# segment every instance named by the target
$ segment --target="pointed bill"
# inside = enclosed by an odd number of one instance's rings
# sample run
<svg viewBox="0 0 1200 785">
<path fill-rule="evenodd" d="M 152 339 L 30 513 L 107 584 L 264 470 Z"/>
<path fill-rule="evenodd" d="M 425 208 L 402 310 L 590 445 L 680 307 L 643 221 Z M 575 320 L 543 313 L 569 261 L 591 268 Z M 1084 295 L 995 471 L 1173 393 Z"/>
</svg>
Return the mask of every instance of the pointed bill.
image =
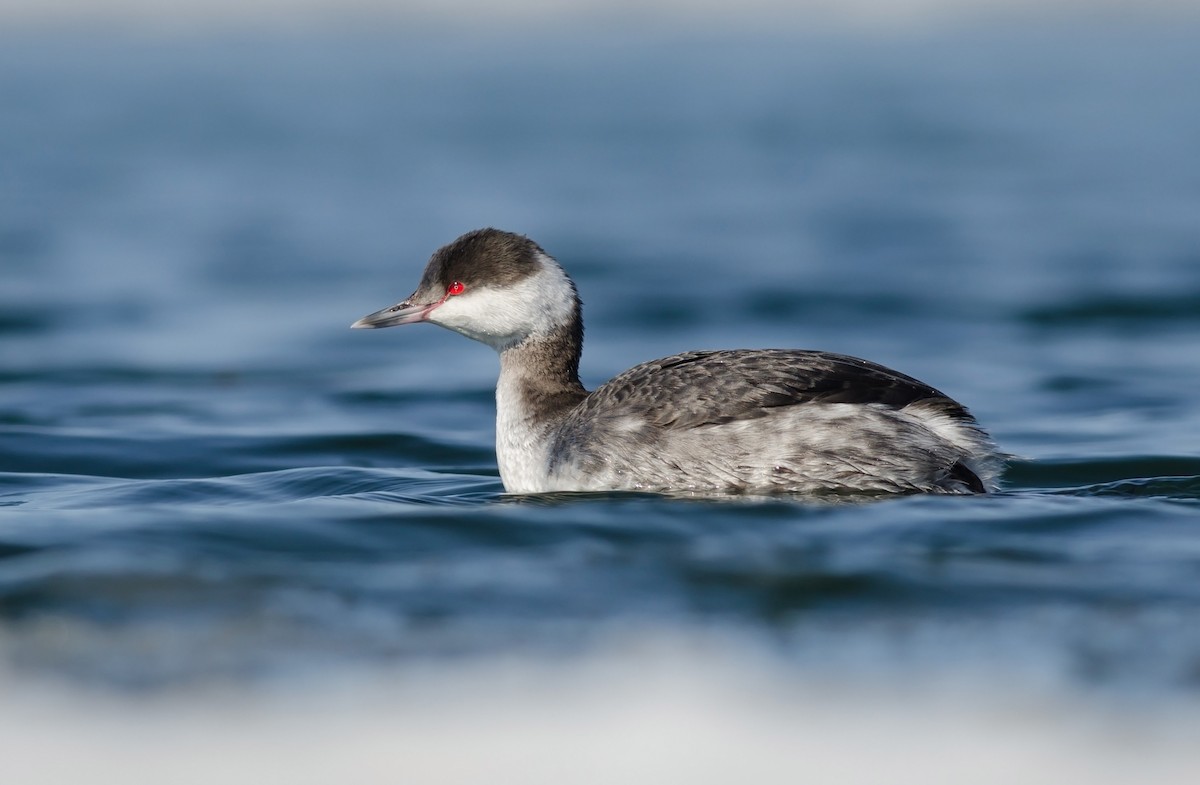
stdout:
<svg viewBox="0 0 1200 785">
<path fill-rule="evenodd" d="M 426 321 L 429 314 L 442 303 L 442 301 L 424 304 L 412 302 L 410 298 L 397 304 L 370 314 L 360 319 L 351 325 L 352 329 L 382 328 Z"/>
</svg>

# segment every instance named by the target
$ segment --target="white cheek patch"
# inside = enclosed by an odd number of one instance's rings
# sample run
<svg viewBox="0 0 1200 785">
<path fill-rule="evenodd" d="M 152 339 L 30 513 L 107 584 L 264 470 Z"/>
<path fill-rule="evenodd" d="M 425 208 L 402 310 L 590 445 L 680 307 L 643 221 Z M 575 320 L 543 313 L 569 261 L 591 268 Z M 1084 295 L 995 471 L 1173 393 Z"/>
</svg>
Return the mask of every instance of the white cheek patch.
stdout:
<svg viewBox="0 0 1200 785">
<path fill-rule="evenodd" d="M 430 321 L 500 350 L 524 338 L 528 333 L 528 323 L 533 319 L 528 302 L 514 296 L 514 292 L 484 288 L 450 299 L 430 315 Z"/>
<path fill-rule="evenodd" d="M 508 287 L 498 288 L 484 286 L 449 298 L 429 315 L 429 321 L 491 346 L 499 352 L 533 334 L 547 334 L 555 328 L 568 323 L 574 318 L 575 297 L 573 289 L 564 271 L 550 257 L 538 256 L 543 268 L 537 274 L 529 276 Z"/>
</svg>

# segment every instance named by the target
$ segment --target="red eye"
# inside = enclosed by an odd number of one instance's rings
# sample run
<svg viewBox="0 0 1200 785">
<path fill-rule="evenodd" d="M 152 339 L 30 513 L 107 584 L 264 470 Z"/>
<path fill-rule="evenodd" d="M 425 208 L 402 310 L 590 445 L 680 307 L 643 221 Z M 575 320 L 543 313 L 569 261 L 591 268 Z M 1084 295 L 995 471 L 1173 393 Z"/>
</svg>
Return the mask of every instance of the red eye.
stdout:
<svg viewBox="0 0 1200 785">
<path fill-rule="evenodd" d="M 461 295 L 465 290 L 465 285 L 459 281 L 454 281 L 447 289 L 447 295 L 450 296 Z"/>
</svg>

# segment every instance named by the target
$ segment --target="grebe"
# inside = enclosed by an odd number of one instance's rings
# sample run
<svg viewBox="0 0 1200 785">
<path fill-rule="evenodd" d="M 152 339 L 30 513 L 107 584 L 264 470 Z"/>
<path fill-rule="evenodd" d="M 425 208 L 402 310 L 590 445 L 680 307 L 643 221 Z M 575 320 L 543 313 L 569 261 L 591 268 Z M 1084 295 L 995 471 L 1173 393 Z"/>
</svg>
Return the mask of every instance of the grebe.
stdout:
<svg viewBox="0 0 1200 785">
<path fill-rule="evenodd" d="M 421 322 L 437 324 L 495 348 L 500 358 L 497 403 L 496 451 L 501 478 L 507 493 L 624 490 L 703 494 L 751 493 L 862 494 L 897 493 L 984 493 L 996 490 L 1002 461 L 989 437 L 964 406 L 918 380 L 866 360 L 821 351 L 766 349 L 686 352 L 635 366 L 589 393 L 578 376 L 583 336 L 581 304 L 573 281 L 551 256 L 525 236 L 488 228 L 467 233 L 432 254 L 416 291 L 403 301 L 356 321 L 353 328 L 379 328 Z"/>
</svg>

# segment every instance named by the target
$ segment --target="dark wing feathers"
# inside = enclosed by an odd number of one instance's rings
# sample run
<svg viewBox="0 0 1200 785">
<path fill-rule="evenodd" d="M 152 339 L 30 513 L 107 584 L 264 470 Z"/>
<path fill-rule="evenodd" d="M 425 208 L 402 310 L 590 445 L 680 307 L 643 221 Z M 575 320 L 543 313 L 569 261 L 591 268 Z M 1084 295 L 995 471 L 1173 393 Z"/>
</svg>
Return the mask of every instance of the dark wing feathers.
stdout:
<svg viewBox="0 0 1200 785">
<path fill-rule="evenodd" d="M 934 399 L 947 415 L 970 421 L 968 412 L 936 389 L 910 377 L 874 363 L 849 356 L 815 351 L 793 350 L 734 350 L 685 353 L 638 365 L 598 388 L 581 406 L 584 413 L 597 408 L 639 416 L 660 427 L 685 428 L 759 417 L 778 407 L 825 403 L 880 404 L 897 410 L 921 400 Z"/>
</svg>

